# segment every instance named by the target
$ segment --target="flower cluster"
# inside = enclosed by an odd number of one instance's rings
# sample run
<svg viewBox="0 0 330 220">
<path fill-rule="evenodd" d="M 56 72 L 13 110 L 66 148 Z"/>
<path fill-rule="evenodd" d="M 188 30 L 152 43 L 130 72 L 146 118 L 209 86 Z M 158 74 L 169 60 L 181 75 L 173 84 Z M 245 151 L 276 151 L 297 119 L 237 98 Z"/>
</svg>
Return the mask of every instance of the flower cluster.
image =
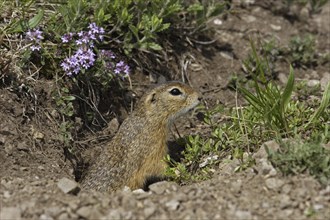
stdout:
<svg viewBox="0 0 330 220">
<path fill-rule="evenodd" d="M 78 36 L 78 39 L 74 40 L 77 45 L 88 45 L 89 47 L 93 47 L 94 40 L 98 40 L 103 41 L 105 31 L 104 30 L 102 27 L 98 27 L 95 23 L 90 23 L 88 27 L 89 30 L 87 31 L 81 31 L 77 33 L 69 33 L 62 36 L 61 39 L 63 43 L 68 43 L 73 40 L 75 36 Z"/>
<path fill-rule="evenodd" d="M 105 64 L 105 68 L 109 71 L 110 71 L 116 74 L 116 75 L 123 74 L 123 77 L 128 76 L 130 72 L 130 68 L 129 67 L 124 61 L 120 61 L 116 63 L 114 59 L 116 58 L 115 54 L 112 51 L 108 50 L 101 50 L 100 53 L 100 59 L 102 59 L 103 60 Z"/>
<path fill-rule="evenodd" d="M 115 60 L 116 56 L 112 51 L 108 50 L 101 50 L 99 53 L 98 59 L 96 59 L 96 55 L 93 50 L 94 46 L 94 41 L 98 40 L 103 41 L 104 36 L 103 36 L 105 32 L 103 28 L 99 27 L 94 23 L 90 23 L 87 31 L 81 31 L 77 33 L 69 33 L 62 36 L 61 39 L 63 43 L 69 43 L 73 42 L 78 48 L 73 55 L 65 59 L 61 64 L 62 69 L 65 71 L 68 76 L 73 76 L 78 74 L 83 69 L 87 70 L 94 65 L 96 60 L 103 61 L 104 67 L 108 70 L 116 74 L 122 74 L 125 76 L 129 75 L 130 70 L 129 66 L 122 61 L 116 63 Z"/>
<path fill-rule="evenodd" d="M 61 37 L 63 43 L 69 43 L 76 37 L 75 43 L 78 47 L 78 48 L 73 55 L 65 59 L 61 64 L 61 66 L 68 76 L 76 75 L 83 69 L 88 69 L 94 65 L 96 55 L 92 49 L 94 46 L 94 40 L 98 40 L 102 41 L 104 32 L 105 32 L 103 28 L 99 27 L 94 23 L 92 23 L 88 26 L 89 30 L 87 31 L 82 31 L 78 33 L 70 33 L 66 34 Z"/>
<path fill-rule="evenodd" d="M 62 67 L 65 72 L 66 70 L 67 75 L 70 76 L 78 74 L 81 70 L 81 68 L 87 69 L 94 65 L 95 59 L 95 53 L 89 48 L 85 50 L 84 50 L 81 48 L 79 48 L 74 55 L 71 56 L 67 58 L 61 63 L 61 67 Z"/>
<path fill-rule="evenodd" d="M 128 76 L 130 71 L 130 69 L 128 65 L 122 61 L 121 61 L 117 63 L 115 69 L 114 68 L 114 73 L 117 74 L 124 73 L 125 75 L 123 76 Z"/>
<path fill-rule="evenodd" d="M 38 52 L 41 48 L 41 41 L 43 38 L 42 33 L 43 32 L 38 29 L 32 29 L 34 30 L 30 30 L 26 32 L 26 37 L 32 44 L 30 48 L 33 51 L 37 50 Z"/>
</svg>

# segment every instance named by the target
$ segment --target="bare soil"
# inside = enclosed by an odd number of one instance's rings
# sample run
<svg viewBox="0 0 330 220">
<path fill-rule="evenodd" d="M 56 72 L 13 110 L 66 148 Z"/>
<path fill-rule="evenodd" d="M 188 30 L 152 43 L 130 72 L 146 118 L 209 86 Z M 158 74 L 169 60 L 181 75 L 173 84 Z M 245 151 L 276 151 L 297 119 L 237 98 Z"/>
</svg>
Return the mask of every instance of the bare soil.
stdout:
<svg viewBox="0 0 330 220">
<path fill-rule="evenodd" d="M 0 86 L 0 178 L 0 219 L 145 219 L 263 219 L 327 219 L 330 214 L 330 186 L 322 186 L 309 175 L 283 176 L 264 161 L 267 155 L 262 155 L 256 166 L 238 173 L 233 172 L 238 161 L 221 162 L 212 179 L 205 181 L 182 186 L 172 182 L 159 182 L 150 186 L 151 190 L 146 192 L 140 190 L 132 192 L 128 189 L 113 193 L 104 193 L 82 190 L 76 195 L 66 194 L 58 187 L 58 181 L 65 177 L 74 180 L 72 164 L 66 159 L 59 133 L 58 125 L 59 117 L 56 113 L 50 90 L 54 85 L 53 81 L 43 79 L 33 84 L 33 90 L 12 91 L 5 86 Z M 281 9 L 281 5 L 275 1 L 257 1 L 251 5 L 234 0 L 234 13 L 219 17 L 217 21 L 211 23 L 216 29 L 216 42 L 197 44 L 181 57 L 187 64 L 186 75 L 190 84 L 201 92 L 207 105 L 212 106 L 218 102 L 228 106 L 235 106 L 236 94 L 227 87 L 234 74 L 244 74 L 242 70 L 242 62 L 250 51 L 249 39 L 262 39 L 274 37 L 283 45 L 287 44 L 292 36 L 311 33 L 317 38 L 317 50 L 322 53 L 330 52 L 330 3 L 326 5 L 320 13 L 312 15 L 306 14 L 306 8 L 294 8 L 289 18 Z M 322 81 L 329 72 L 329 63 L 311 68 L 297 68 L 295 74 L 297 79 L 315 80 Z M 107 142 L 115 129 L 113 123 L 109 123 L 109 127 L 98 133 L 90 133 L 77 144 L 84 145 L 89 144 L 88 149 L 101 148 L 100 144 L 92 141 L 101 136 Z M 179 130 L 182 134 L 201 132 L 202 122 L 195 120 L 183 120 Z M 141 81 L 150 84 L 150 77 L 137 71 L 133 77 L 134 89 L 139 96 L 146 88 Z M 278 67 L 277 73 L 288 74 L 289 64 L 282 62 Z M 172 79 L 180 80 L 182 75 L 181 69 L 177 67 L 173 72 Z M 265 172 L 265 167 L 270 166 L 270 171 Z M 77 118 L 77 130 L 80 122 Z"/>
</svg>

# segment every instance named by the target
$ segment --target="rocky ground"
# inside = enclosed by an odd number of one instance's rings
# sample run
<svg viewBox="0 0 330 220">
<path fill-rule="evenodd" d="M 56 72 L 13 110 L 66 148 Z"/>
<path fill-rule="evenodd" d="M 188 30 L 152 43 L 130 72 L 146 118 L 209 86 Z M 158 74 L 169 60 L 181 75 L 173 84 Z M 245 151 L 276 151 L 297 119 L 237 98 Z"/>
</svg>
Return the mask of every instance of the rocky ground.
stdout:
<svg viewBox="0 0 330 220">
<path fill-rule="evenodd" d="M 159 182 L 150 186 L 150 191 L 137 190 L 133 192 L 127 189 L 113 193 L 102 193 L 80 189 L 74 181 L 71 163 L 65 157 L 59 139 L 55 115 L 47 89 L 54 85 L 52 81 L 40 81 L 34 92 L 38 97 L 22 96 L 4 87 L 0 87 L 0 178 L 0 219 L 170 219 L 327 219 L 330 214 L 330 186 L 322 186 L 312 177 L 308 175 L 284 176 L 273 168 L 268 161 L 263 146 L 254 156 L 257 162 L 254 167 L 238 173 L 233 170 L 239 165 L 237 161 L 222 161 L 211 180 L 180 186 L 173 182 Z M 181 56 L 189 57 L 187 72 L 190 84 L 201 92 L 207 104 L 222 103 L 229 106 L 234 104 L 236 94 L 226 87 L 233 74 L 241 72 L 242 63 L 249 51 L 249 37 L 265 38 L 273 36 L 285 45 L 293 35 L 311 33 L 316 36 L 318 52 L 330 52 L 330 4 L 325 5 L 321 13 L 309 16 L 307 8 L 293 8 L 292 12 L 298 19 L 292 22 L 281 13 L 281 5 L 273 1 L 256 1 L 252 4 L 235 1 L 236 13 L 219 17 L 212 23 L 217 29 L 217 43 L 209 45 L 197 45 L 195 50 Z M 330 77 L 329 64 L 309 68 L 295 69 L 296 78 L 308 80 L 309 84 L 328 82 Z M 278 66 L 278 79 L 284 83 L 288 71 L 288 63 Z M 137 72 L 135 77 L 149 81 L 149 77 Z M 276 143 L 270 142 L 268 146 L 276 147 Z"/>
</svg>

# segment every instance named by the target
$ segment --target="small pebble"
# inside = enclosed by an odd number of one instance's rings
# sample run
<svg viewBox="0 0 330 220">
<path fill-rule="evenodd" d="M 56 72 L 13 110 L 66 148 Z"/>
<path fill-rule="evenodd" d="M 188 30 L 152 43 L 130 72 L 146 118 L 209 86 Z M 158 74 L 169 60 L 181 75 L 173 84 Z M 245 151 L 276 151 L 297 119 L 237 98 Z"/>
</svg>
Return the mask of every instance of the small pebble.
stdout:
<svg viewBox="0 0 330 220">
<path fill-rule="evenodd" d="M 217 18 L 213 20 L 213 23 L 216 25 L 222 25 L 223 23 L 223 21 Z"/>
<path fill-rule="evenodd" d="M 180 202 L 176 200 L 172 200 L 166 203 L 165 204 L 165 205 L 168 209 L 172 211 L 177 210 L 180 204 Z"/>
<path fill-rule="evenodd" d="M 268 178 L 270 179 L 266 179 L 265 183 L 267 187 L 267 188 L 276 190 L 277 189 L 281 187 L 284 183 L 282 180 L 275 178 Z"/>
<path fill-rule="evenodd" d="M 0 219 L 3 220 L 13 220 L 11 219 L 20 220 L 21 218 L 21 210 L 17 207 L 1 207 L 0 215 Z"/>
<path fill-rule="evenodd" d="M 270 27 L 275 31 L 279 31 L 283 28 L 281 26 L 277 25 L 270 24 Z"/>
<path fill-rule="evenodd" d="M 65 177 L 61 179 L 60 179 L 57 185 L 64 193 L 68 194 L 72 194 L 76 195 L 80 190 L 78 183 Z"/>
<path fill-rule="evenodd" d="M 312 87 L 316 86 L 320 84 L 320 81 L 318 80 L 309 80 L 308 82 L 307 80 L 307 85 L 308 87 Z"/>
</svg>

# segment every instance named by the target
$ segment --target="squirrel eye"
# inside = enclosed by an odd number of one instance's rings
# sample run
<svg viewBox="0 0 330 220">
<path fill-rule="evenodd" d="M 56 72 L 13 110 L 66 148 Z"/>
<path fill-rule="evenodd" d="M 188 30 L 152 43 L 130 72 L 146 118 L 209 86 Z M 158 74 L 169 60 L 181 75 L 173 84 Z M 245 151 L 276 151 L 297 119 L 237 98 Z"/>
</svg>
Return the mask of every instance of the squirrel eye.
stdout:
<svg viewBox="0 0 330 220">
<path fill-rule="evenodd" d="M 173 96 L 177 96 L 183 93 L 179 90 L 180 89 L 175 88 L 171 90 L 170 89 L 170 94 L 175 95 Z"/>
</svg>

